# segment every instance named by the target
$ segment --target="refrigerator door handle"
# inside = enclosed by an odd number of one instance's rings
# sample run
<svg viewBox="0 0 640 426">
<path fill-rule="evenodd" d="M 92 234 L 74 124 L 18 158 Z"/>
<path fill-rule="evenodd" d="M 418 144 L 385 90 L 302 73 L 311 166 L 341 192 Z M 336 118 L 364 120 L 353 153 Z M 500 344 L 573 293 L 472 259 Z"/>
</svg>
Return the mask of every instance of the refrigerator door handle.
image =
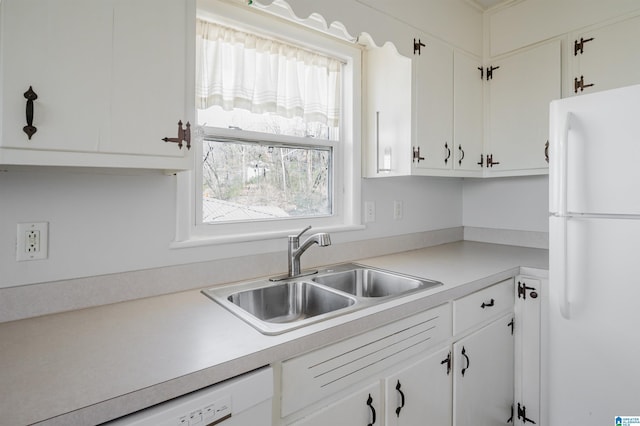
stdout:
<svg viewBox="0 0 640 426">
<path fill-rule="evenodd" d="M 562 318 L 571 319 L 570 304 L 570 299 L 569 295 L 570 291 L 570 285 L 568 271 L 567 240 L 568 242 L 568 223 L 569 217 L 565 216 L 559 218 L 559 234 L 558 241 L 560 245 L 558 251 L 560 258 L 557 263 L 559 276 L 561 285 L 559 297 L 559 307 Z"/>
<path fill-rule="evenodd" d="M 568 211 L 568 194 L 568 152 L 569 132 L 571 128 L 571 119 L 573 114 L 571 112 L 567 112 L 564 118 L 563 125 L 557 130 L 561 130 L 561 134 L 557 135 L 559 152 L 557 153 L 558 157 L 555 163 L 557 168 L 556 175 L 558 178 L 558 189 L 557 193 L 558 197 L 557 202 L 557 214 L 560 216 L 566 216 Z"/>
</svg>

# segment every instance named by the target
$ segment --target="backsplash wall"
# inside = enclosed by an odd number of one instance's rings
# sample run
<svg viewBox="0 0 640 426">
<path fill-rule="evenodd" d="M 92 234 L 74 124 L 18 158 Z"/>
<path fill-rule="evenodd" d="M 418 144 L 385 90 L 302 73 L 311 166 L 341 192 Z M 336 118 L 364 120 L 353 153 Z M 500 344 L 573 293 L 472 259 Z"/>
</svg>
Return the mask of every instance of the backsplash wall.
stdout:
<svg viewBox="0 0 640 426">
<path fill-rule="evenodd" d="M 0 288 L 106 274 L 186 264 L 286 250 L 286 240 L 282 239 L 178 249 L 168 248 L 175 236 L 176 194 L 176 177 L 150 171 L 38 168 L 5 169 L 0 175 Z M 408 177 L 404 178 L 366 179 L 362 181 L 362 200 L 376 201 L 376 222 L 368 224 L 365 230 L 335 233 L 331 238 L 337 244 L 462 226 L 462 181 L 458 179 Z M 16 224 L 22 222 L 49 222 L 49 257 L 45 260 L 16 262 Z M 402 220 L 393 220 L 393 200 L 403 201 L 404 216 Z M 282 258 L 282 269 L 286 269 L 286 259 Z"/>
</svg>

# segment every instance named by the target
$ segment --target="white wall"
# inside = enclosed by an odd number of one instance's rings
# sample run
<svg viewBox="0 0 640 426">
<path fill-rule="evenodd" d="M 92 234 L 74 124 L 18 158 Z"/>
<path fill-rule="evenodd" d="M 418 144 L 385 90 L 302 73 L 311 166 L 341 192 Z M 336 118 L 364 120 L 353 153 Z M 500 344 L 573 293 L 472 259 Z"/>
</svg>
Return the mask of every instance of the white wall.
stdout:
<svg viewBox="0 0 640 426">
<path fill-rule="evenodd" d="M 521 177 L 486 179 L 465 179 L 463 186 L 463 226 L 470 227 L 502 229 L 523 231 L 548 232 L 548 176 L 526 176 Z"/>
<path fill-rule="evenodd" d="M 175 233 L 175 198 L 176 178 L 156 172 L 122 171 L 115 172 L 46 168 L 30 168 L 0 172 L 0 288 L 11 286 L 174 265 L 286 250 L 286 243 L 284 239 L 183 249 L 169 249 Z M 406 177 L 363 181 L 362 189 L 363 199 L 376 201 L 378 218 L 363 231 L 332 234 L 334 244 L 462 226 L 462 182 L 458 179 Z M 15 259 L 16 223 L 49 221 L 49 259 L 19 263 Z M 392 217 L 392 200 L 402 200 L 404 204 L 404 220 L 394 221 Z M 282 267 L 287 268 L 284 256 Z"/>
<path fill-rule="evenodd" d="M 96 275 L 199 262 L 286 250 L 286 240 L 273 240 L 178 249 L 169 249 L 176 230 L 176 178 L 156 172 L 41 168 L 22 168 L 0 172 L 0 288 Z M 385 4 L 372 0 L 328 0 L 321 2 L 290 0 L 293 10 L 302 18 L 313 12 L 321 12 L 327 22 L 342 20 L 354 36 L 368 29 L 384 38 L 399 38 L 402 49 L 412 54 L 412 38 L 416 28 L 430 32 L 454 45 L 477 54 L 481 54 L 482 14 L 463 0 L 429 1 L 406 0 L 406 8 L 386 10 L 401 12 L 392 19 L 382 11 Z M 462 226 L 462 180 L 451 179 L 407 177 L 395 179 L 363 180 L 361 198 L 377 203 L 377 220 L 362 231 L 335 233 L 332 237 L 335 244 Z M 16 223 L 49 221 L 49 256 L 46 260 L 19 262 L 15 261 Z M 399 221 L 392 219 L 393 200 L 402 200 L 404 205 L 404 218 Z M 449 23 L 457 21 L 466 23 L 458 27 Z M 259 0 L 267 4 L 273 0 Z"/>
</svg>

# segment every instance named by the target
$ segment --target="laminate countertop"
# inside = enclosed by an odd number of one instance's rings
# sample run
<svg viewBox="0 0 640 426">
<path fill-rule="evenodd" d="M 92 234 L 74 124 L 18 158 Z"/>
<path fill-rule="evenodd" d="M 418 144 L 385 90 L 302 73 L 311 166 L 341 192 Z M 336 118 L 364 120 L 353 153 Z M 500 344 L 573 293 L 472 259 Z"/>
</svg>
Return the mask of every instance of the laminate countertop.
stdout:
<svg viewBox="0 0 640 426">
<path fill-rule="evenodd" d="M 545 276 L 548 265 L 548 250 L 464 241 L 357 261 L 362 264 L 440 281 L 445 284 L 434 289 L 401 297 L 378 305 L 275 336 L 265 336 L 207 297 L 195 290 L 15 321 L 0 324 L 0 425 L 14 426 L 38 423 L 49 425 L 87 425 L 98 424 L 213 384 L 257 368 L 292 357 L 444 303 L 520 273 Z"/>
</svg>

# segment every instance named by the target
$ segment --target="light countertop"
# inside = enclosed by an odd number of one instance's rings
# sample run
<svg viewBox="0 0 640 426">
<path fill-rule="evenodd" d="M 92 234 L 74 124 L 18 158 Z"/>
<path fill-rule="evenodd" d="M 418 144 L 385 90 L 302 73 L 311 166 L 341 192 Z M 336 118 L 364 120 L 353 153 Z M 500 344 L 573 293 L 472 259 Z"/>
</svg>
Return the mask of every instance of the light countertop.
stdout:
<svg viewBox="0 0 640 426">
<path fill-rule="evenodd" d="M 532 273 L 545 275 L 548 264 L 547 250 L 471 242 L 458 242 L 433 247 L 358 261 L 363 264 L 444 282 L 439 288 L 392 300 L 379 305 L 275 336 L 265 336 L 196 290 L 10 322 L 0 324 L 0 387 L 3 391 L 0 400 L 0 425 L 23 425 L 41 422 L 48 425 L 97 424 L 215 383 L 262 366 L 277 362 L 441 304 L 517 274 L 524 268 Z"/>
</svg>

